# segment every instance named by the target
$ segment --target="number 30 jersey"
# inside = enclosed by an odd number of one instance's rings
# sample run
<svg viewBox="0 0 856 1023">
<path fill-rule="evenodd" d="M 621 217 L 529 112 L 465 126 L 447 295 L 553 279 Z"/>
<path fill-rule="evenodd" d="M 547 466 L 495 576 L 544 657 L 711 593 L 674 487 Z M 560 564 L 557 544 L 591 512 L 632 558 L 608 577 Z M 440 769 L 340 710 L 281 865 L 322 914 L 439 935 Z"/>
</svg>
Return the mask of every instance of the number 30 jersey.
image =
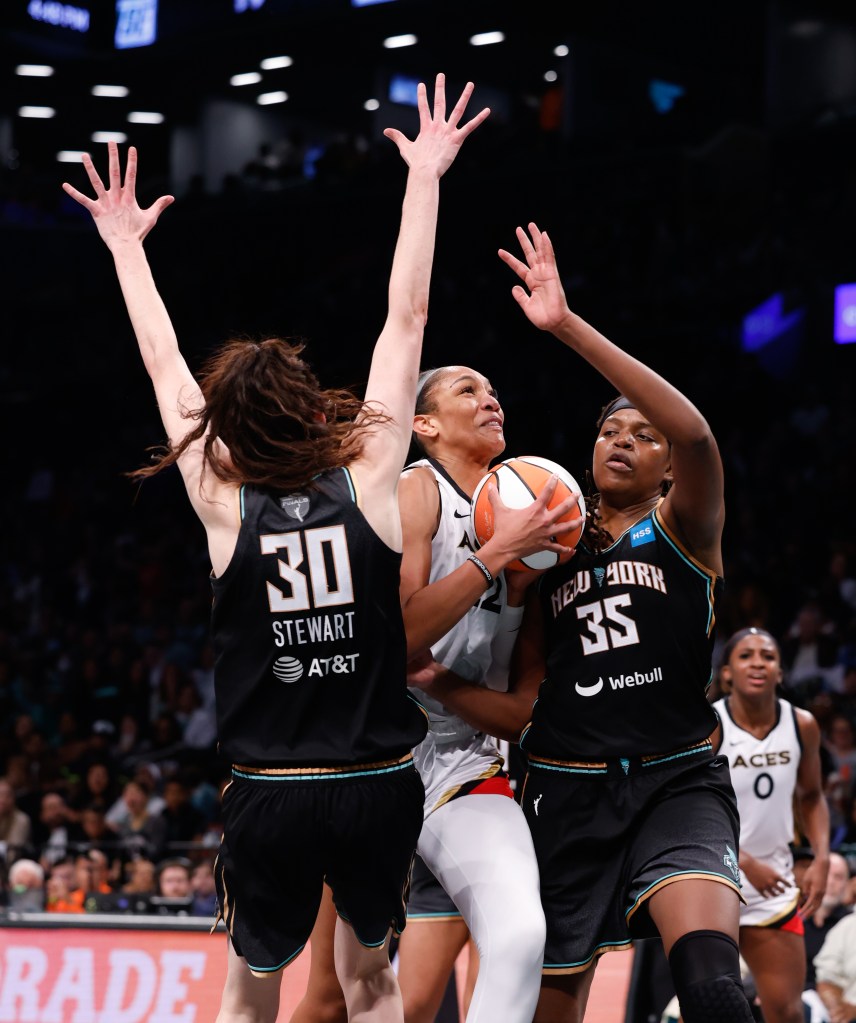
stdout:
<svg viewBox="0 0 856 1023">
<path fill-rule="evenodd" d="M 241 526 L 233 557 L 221 577 L 213 577 L 212 636 L 216 654 L 215 687 L 220 751 L 234 763 L 276 766 L 339 766 L 403 757 L 425 737 L 426 715 L 406 689 L 406 643 L 398 593 L 401 556 L 379 538 L 357 506 L 354 480 L 346 468 L 319 475 L 312 486 L 298 493 L 278 494 L 247 485 L 240 490 Z"/>
<path fill-rule="evenodd" d="M 707 739 L 716 726 L 716 716 L 705 695 L 711 680 L 715 618 L 714 609 L 723 581 L 691 556 L 665 526 L 656 509 L 629 528 L 607 549 L 594 553 L 583 540 L 571 560 L 548 571 L 537 584 L 543 620 L 546 649 L 546 673 L 530 723 L 521 735 L 521 750 L 548 759 L 627 757 L 663 754 Z"/>
</svg>

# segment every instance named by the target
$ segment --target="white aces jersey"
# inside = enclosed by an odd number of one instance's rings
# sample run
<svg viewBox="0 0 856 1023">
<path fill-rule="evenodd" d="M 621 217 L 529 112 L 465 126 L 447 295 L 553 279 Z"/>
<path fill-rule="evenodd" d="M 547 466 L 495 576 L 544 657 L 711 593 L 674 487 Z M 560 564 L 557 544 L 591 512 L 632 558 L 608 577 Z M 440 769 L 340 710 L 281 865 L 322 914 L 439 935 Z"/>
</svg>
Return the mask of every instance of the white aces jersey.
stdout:
<svg viewBox="0 0 856 1023">
<path fill-rule="evenodd" d="M 491 644 L 499 625 L 501 612 L 506 602 L 506 589 L 503 573 L 499 573 L 493 584 L 470 610 L 432 648 L 433 658 L 468 681 L 482 683 L 491 661 Z M 476 548 L 470 525 L 471 501 L 437 463 L 425 458 L 407 465 L 405 472 L 416 467 L 425 467 L 434 474 L 438 486 L 440 505 L 439 523 L 432 541 L 432 560 L 429 583 L 444 578 L 461 565 Z M 429 714 L 429 730 L 438 745 L 471 737 L 479 732 L 418 688 L 411 692 Z"/>
<path fill-rule="evenodd" d="M 727 696 L 713 703 L 722 724 L 722 740 L 719 753 L 728 759 L 740 817 L 740 848 L 775 868 L 785 877 L 793 881 L 793 858 L 789 843 L 794 840 L 794 822 L 793 803 L 802 748 L 795 708 L 787 700 L 777 699 L 777 722 L 764 738 L 760 739 L 736 725 L 729 711 L 729 702 Z M 742 875 L 744 894 L 748 901 L 761 897 Z"/>
</svg>

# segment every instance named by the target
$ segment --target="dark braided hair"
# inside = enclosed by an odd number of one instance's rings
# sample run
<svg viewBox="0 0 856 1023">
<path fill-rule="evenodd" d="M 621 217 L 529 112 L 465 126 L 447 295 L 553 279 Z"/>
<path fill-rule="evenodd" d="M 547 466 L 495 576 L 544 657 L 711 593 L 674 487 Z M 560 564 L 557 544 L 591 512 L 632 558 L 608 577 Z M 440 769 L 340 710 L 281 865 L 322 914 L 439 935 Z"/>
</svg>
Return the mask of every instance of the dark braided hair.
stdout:
<svg viewBox="0 0 856 1023">
<path fill-rule="evenodd" d="M 152 464 L 129 473 L 130 478 L 145 479 L 176 463 L 190 445 L 204 437 L 203 465 L 224 483 L 248 483 L 280 491 L 303 489 L 321 472 L 346 465 L 359 455 L 365 431 L 390 419 L 385 413 L 369 408 L 346 389 L 323 389 L 307 363 L 300 357 L 304 344 L 271 337 L 258 342 L 239 337 L 225 342 L 204 364 L 199 382 L 204 404 L 199 408 L 181 410 L 184 417 L 197 423 L 176 447 L 158 447 Z M 228 458 L 218 442 L 228 448 Z"/>
</svg>

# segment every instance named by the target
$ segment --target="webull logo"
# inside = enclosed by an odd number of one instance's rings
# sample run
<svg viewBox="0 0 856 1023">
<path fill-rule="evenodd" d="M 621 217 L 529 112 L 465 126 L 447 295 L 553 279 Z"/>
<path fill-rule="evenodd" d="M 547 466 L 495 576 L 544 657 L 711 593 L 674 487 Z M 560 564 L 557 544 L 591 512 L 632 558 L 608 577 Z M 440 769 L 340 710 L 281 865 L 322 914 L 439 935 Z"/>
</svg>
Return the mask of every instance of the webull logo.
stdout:
<svg viewBox="0 0 856 1023">
<path fill-rule="evenodd" d="M 626 688 L 632 688 L 663 680 L 662 667 L 658 667 L 650 672 L 635 672 L 631 674 L 624 674 L 617 676 L 608 676 L 608 684 L 613 691 Z M 578 695 L 585 697 L 592 697 L 604 690 L 604 680 L 602 676 L 595 683 L 587 684 L 576 682 L 574 688 Z"/>
</svg>

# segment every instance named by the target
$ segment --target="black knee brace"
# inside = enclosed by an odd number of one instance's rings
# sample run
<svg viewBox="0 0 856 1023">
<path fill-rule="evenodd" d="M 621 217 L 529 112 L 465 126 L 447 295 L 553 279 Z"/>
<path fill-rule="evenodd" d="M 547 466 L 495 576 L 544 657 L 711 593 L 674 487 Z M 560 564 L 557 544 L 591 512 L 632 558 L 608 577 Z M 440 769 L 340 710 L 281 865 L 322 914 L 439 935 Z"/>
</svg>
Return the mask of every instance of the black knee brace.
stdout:
<svg viewBox="0 0 856 1023">
<path fill-rule="evenodd" d="M 741 979 L 738 947 L 736 942 L 725 933 L 711 930 L 699 930 L 687 933 L 675 942 L 669 955 L 669 964 L 684 1023 L 753 1023 L 754 1017 L 744 991 Z"/>
</svg>

